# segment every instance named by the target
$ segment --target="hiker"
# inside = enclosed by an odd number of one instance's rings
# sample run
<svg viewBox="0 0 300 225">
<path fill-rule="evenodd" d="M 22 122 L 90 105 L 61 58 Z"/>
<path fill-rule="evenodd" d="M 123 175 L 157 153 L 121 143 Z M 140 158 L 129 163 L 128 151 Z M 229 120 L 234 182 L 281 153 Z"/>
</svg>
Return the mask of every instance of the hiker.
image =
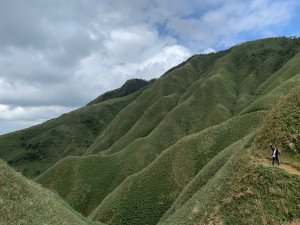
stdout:
<svg viewBox="0 0 300 225">
<path fill-rule="evenodd" d="M 278 160 L 279 151 L 276 145 L 274 149 L 271 143 L 270 145 L 272 150 L 272 165 L 276 164 L 275 163 L 275 160 L 278 166 L 279 164 L 279 158 Z"/>
</svg>

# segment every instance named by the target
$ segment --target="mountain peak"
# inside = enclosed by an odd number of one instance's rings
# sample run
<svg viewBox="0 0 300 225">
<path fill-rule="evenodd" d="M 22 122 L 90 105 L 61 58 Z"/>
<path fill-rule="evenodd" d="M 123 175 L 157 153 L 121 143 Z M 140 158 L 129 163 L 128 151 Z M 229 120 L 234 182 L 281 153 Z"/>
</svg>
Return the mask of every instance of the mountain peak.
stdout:
<svg viewBox="0 0 300 225">
<path fill-rule="evenodd" d="M 134 78 L 136 79 L 131 79 L 126 81 L 120 88 L 110 91 L 106 92 L 87 104 L 87 105 L 91 105 L 100 103 L 107 100 L 116 98 L 123 97 L 136 92 L 141 89 L 148 85 L 154 81 L 154 79 L 150 81 L 142 80 L 144 79 L 140 79 Z"/>
</svg>

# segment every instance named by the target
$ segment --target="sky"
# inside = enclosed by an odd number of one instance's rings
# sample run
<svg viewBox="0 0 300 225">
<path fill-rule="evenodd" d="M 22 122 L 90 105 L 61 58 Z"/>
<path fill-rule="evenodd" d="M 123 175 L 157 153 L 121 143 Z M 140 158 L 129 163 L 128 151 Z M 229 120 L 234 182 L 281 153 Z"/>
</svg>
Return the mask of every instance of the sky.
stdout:
<svg viewBox="0 0 300 225">
<path fill-rule="evenodd" d="M 84 105 L 106 91 L 120 87 L 127 80 L 133 78 L 151 79 L 159 77 L 167 70 L 197 53 L 208 53 L 222 50 L 246 41 L 275 36 L 300 36 L 300 13 L 300 1 L 295 0 L 185 0 L 31 0 L 0 0 L 0 134 L 6 133 L 25 128 L 45 121 L 75 109 Z"/>
</svg>

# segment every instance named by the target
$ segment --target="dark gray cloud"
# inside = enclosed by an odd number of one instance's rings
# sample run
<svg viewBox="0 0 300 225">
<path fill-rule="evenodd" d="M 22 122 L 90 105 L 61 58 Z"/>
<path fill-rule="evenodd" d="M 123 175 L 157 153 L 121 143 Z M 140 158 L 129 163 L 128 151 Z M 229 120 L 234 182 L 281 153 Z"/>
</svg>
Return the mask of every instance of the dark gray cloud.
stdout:
<svg viewBox="0 0 300 225">
<path fill-rule="evenodd" d="M 288 24 L 295 13 L 296 0 L 253 0 L 249 1 L 227 0 L 213 0 L 209 1 L 199 0 L 133 0 L 129 1 L 125 0 L 50 0 L 2 0 L 0 8 L 0 110 L 0 133 L 34 124 L 62 113 L 69 110 L 83 105 L 103 92 L 120 86 L 125 80 L 135 77 L 150 79 L 158 76 L 171 67 L 179 63 L 194 53 L 199 52 L 207 52 L 228 47 L 233 44 L 246 40 L 253 36 L 257 37 L 275 35 L 278 30 L 283 29 L 278 24 Z M 49 110 L 50 114 L 45 113 L 45 109 Z"/>
</svg>

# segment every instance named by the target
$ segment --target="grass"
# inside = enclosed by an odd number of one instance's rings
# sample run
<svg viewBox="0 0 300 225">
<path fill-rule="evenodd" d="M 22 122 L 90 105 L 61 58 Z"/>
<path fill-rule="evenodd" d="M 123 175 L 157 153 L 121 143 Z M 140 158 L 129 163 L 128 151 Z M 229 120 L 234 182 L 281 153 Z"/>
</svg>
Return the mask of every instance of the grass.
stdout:
<svg viewBox="0 0 300 225">
<path fill-rule="evenodd" d="M 129 177 L 105 199 L 95 211 L 91 214 L 91 218 L 96 219 L 105 223 L 120 224 L 156 224 L 163 213 L 169 208 L 180 192 L 198 172 L 213 159 L 219 152 L 244 136 L 250 131 L 258 126 L 264 115 L 259 113 L 255 113 L 232 119 L 221 124 L 184 138 L 161 154 L 155 161 L 142 171 L 134 175 Z M 145 216 L 150 213 L 151 217 Z M 239 125 L 244 123 L 244 127 Z M 118 212 L 117 216 L 114 212 Z"/>
<path fill-rule="evenodd" d="M 71 225 L 75 224 L 82 225 L 101 225 L 97 223 L 85 218 L 73 209 L 56 194 L 48 190 L 33 182 L 28 180 L 20 174 L 15 171 L 0 159 L 0 224 L 6 225 L 27 224 L 36 225 L 47 224 L 60 225 L 58 224 Z"/>
<path fill-rule="evenodd" d="M 247 147 L 250 136 L 243 140 L 235 143 L 226 150 L 231 152 L 231 156 L 226 158 L 221 167 L 213 176 L 209 176 L 208 181 L 203 176 L 204 171 L 200 171 L 198 176 L 187 186 L 173 205 L 161 219 L 158 225 L 181 224 L 277 224 L 281 224 L 299 219 L 300 194 L 299 192 L 300 176 L 289 174 L 277 168 L 259 166 L 252 164 L 249 155 L 252 154 Z M 190 190 L 197 190 L 191 193 Z"/>
<path fill-rule="evenodd" d="M 239 185 L 230 185 L 230 191 L 221 206 L 221 213 L 225 224 L 283 224 L 283 222 L 290 221 L 300 217 L 300 195 L 299 191 L 300 185 L 300 177 L 296 175 L 291 175 L 276 168 L 271 168 L 271 169 L 261 166 L 257 167 L 249 166 L 248 168 L 244 166 L 245 169 L 239 175 L 235 174 L 237 179 L 239 179 Z"/>
<path fill-rule="evenodd" d="M 222 200 L 225 197 L 229 190 L 228 182 L 234 171 L 239 170 L 239 167 L 235 163 L 240 161 L 238 159 L 241 154 L 244 154 L 243 149 L 249 138 L 249 136 L 243 140 L 234 143 L 226 149 L 222 150 L 212 164 L 207 164 L 208 168 L 204 167 L 186 187 L 175 201 L 171 208 L 167 211 L 158 224 L 210 224 L 222 224 L 223 222 L 220 216 L 219 209 L 217 208 Z M 206 178 L 203 176 L 208 173 L 207 169 L 210 171 L 214 171 Z"/>
<path fill-rule="evenodd" d="M 270 156 L 269 141 L 278 144 L 283 151 L 281 159 L 298 169 L 300 160 L 299 152 L 299 111 L 300 59 L 300 39 L 272 38 L 245 43 L 223 52 L 193 56 L 185 62 L 166 72 L 163 76 L 146 87 L 125 97 L 110 99 L 97 104 L 88 106 L 49 122 L 29 129 L 0 137 L 0 156 L 29 177 L 36 177 L 35 181 L 56 192 L 74 208 L 85 216 L 109 224 L 150 224 L 277 224 L 299 220 L 299 178 L 276 168 L 258 166 L 250 161 L 252 156 L 265 158 Z"/>
<path fill-rule="evenodd" d="M 289 94 L 284 97 L 280 98 L 278 102 L 272 109 L 266 118 L 264 125 L 257 134 L 255 142 L 255 150 L 254 154 L 258 157 L 263 158 L 270 158 L 271 152 L 270 144 L 273 144 L 273 146 L 278 146 L 280 153 L 280 161 L 298 169 L 300 169 L 300 123 L 299 125 L 300 117 L 300 90 L 299 86 L 292 89 Z"/>
<path fill-rule="evenodd" d="M 292 152 L 297 155 L 300 155 L 300 123 L 299 125 L 300 117 L 300 90 L 299 86 L 291 90 L 291 93 L 284 97 L 283 96 L 274 108 L 271 111 L 266 120 L 265 125 L 260 132 L 257 137 L 257 148 L 262 148 L 266 146 L 270 143 L 273 143 L 274 147 L 276 145 L 281 149 L 282 153 L 288 152 Z"/>
</svg>

